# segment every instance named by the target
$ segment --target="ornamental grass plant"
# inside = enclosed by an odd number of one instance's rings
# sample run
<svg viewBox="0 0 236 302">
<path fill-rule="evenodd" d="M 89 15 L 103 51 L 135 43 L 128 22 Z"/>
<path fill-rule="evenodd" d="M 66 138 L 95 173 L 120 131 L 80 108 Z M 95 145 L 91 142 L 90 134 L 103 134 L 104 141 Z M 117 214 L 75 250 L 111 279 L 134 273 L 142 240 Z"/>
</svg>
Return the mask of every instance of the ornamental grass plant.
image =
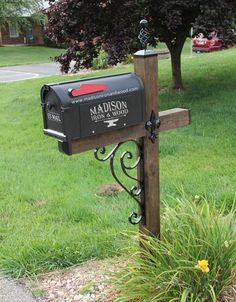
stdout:
<svg viewBox="0 0 236 302">
<path fill-rule="evenodd" d="M 156 302 L 160 301 L 167 302 L 210 302 L 223 301 L 222 296 L 224 292 L 228 290 L 235 284 L 236 250 L 235 211 L 233 208 L 229 211 L 223 205 L 220 210 L 213 204 L 205 200 L 201 201 L 191 201 L 183 199 L 176 201 L 175 206 L 165 205 L 165 210 L 162 219 L 162 228 L 161 241 L 155 238 L 149 237 L 143 237 L 141 246 L 143 248 L 135 248 L 139 251 L 134 252 L 127 265 L 115 278 L 116 288 L 118 292 L 116 302 Z M 229 301 L 236 301 L 236 298 Z"/>
</svg>

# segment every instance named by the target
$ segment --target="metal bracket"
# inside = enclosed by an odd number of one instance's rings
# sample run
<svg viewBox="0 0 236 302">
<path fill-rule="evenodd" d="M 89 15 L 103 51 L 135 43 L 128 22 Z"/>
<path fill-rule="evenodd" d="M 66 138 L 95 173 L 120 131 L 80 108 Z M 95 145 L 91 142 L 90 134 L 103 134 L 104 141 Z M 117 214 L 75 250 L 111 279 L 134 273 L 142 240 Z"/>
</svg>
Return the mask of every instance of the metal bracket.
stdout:
<svg viewBox="0 0 236 302">
<path fill-rule="evenodd" d="M 138 224 L 142 222 L 145 216 L 144 210 L 144 206 L 141 202 L 140 197 L 144 190 L 144 183 L 143 179 L 139 179 L 134 177 L 129 174 L 130 171 L 136 168 L 140 165 L 143 165 L 142 144 L 135 140 L 129 140 L 131 141 L 122 142 L 118 144 L 109 152 L 107 152 L 106 147 L 98 148 L 94 151 L 94 155 L 97 160 L 101 162 L 110 161 L 110 168 L 112 175 L 119 185 L 138 203 L 140 209 L 138 215 L 136 212 L 132 212 L 129 217 L 129 222 L 134 225 Z M 134 153 L 131 151 L 126 151 L 121 154 L 119 161 L 121 169 L 125 176 L 137 183 L 130 188 L 127 188 L 119 178 L 115 169 L 118 166 L 114 164 L 118 150 L 125 144 L 130 142 L 133 143 L 138 151 L 136 156 L 137 158 L 133 164 L 128 164 L 127 161 L 134 159 Z"/>
<path fill-rule="evenodd" d="M 156 140 L 158 136 L 157 131 L 159 128 L 161 124 L 159 117 L 156 117 L 156 116 L 153 110 L 150 117 L 150 120 L 146 122 L 145 126 L 146 130 L 150 131 L 150 135 L 149 137 L 153 144 Z"/>
</svg>

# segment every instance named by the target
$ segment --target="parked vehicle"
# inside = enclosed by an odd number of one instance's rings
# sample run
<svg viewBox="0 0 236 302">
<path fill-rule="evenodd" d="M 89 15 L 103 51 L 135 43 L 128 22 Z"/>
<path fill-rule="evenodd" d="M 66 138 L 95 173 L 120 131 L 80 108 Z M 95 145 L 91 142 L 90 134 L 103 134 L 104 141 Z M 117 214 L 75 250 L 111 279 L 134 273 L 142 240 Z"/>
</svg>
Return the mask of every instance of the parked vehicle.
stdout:
<svg viewBox="0 0 236 302">
<path fill-rule="evenodd" d="M 203 37 L 205 36 L 201 33 L 196 36 L 193 40 L 193 51 L 198 52 L 209 52 L 222 49 L 223 45 L 223 43 L 222 38 L 218 36 L 216 32 L 212 32 L 208 37 Z"/>
</svg>

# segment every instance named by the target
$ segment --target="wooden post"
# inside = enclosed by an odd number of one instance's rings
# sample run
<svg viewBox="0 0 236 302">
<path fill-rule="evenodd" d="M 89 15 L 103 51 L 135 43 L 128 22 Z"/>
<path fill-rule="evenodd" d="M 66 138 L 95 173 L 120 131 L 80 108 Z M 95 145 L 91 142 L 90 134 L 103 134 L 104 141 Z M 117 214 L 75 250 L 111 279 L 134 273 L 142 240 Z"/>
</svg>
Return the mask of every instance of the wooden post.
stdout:
<svg viewBox="0 0 236 302">
<path fill-rule="evenodd" d="M 150 136 L 146 136 L 141 138 L 143 158 L 143 166 L 139 168 L 138 175 L 144 180 L 144 191 L 141 197 L 141 202 L 144 206 L 145 215 L 145 219 L 141 225 L 140 223 L 140 232 L 158 237 L 160 236 L 160 200 L 159 177 L 159 141 L 158 136 L 154 143 L 151 141 Z M 145 89 L 146 107 L 146 120 L 147 122 L 150 118 L 153 111 L 158 119 L 158 113 L 159 115 L 158 104 L 158 87 L 157 83 L 158 79 L 158 56 L 156 52 L 143 50 L 138 52 L 134 56 L 134 68 L 135 72 L 143 81 Z"/>
</svg>

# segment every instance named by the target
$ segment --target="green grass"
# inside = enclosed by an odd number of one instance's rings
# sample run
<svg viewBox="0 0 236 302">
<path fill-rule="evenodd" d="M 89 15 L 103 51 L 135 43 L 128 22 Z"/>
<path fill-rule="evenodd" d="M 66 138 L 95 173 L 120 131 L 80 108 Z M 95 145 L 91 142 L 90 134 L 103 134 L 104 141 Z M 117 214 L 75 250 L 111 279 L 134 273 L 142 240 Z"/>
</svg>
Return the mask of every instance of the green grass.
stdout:
<svg viewBox="0 0 236 302">
<path fill-rule="evenodd" d="M 63 49 L 52 48 L 39 46 L 12 46 L 8 47 L 0 47 L 0 67 L 31 64 L 48 63 L 52 61 L 51 58 L 61 54 L 63 51 Z"/>
<path fill-rule="evenodd" d="M 124 246 L 129 244 L 129 240 L 124 238 L 120 233 L 136 229 L 126 221 L 129 214 L 137 205 L 124 193 L 112 198 L 95 196 L 97 189 L 103 184 L 114 182 L 110 174 L 108 164 L 101 164 L 94 159 L 92 151 L 75 156 L 68 157 L 58 152 L 56 141 L 43 135 L 39 93 L 41 86 L 46 83 L 81 77 L 75 76 L 55 76 L 55 77 L 17 82 L 9 84 L 1 84 L 0 139 L 1 144 L 0 155 L 0 267 L 15 276 L 32 274 L 67 266 L 93 258 L 102 258 L 119 254 Z M 180 93 L 170 92 L 170 61 L 166 60 L 159 63 L 160 81 L 160 98 L 162 110 L 174 107 L 186 107 L 192 110 L 192 125 L 160 134 L 161 146 L 161 199 L 170 203 L 184 191 L 189 198 L 198 195 L 221 204 L 223 200 L 230 206 L 235 198 L 236 168 L 236 89 L 235 82 L 236 66 L 235 62 L 236 48 L 216 53 L 195 55 L 191 59 L 186 51 L 183 57 L 183 71 L 186 90 Z M 98 75 L 122 72 L 132 70 L 132 65 L 94 73 Z"/>
</svg>

